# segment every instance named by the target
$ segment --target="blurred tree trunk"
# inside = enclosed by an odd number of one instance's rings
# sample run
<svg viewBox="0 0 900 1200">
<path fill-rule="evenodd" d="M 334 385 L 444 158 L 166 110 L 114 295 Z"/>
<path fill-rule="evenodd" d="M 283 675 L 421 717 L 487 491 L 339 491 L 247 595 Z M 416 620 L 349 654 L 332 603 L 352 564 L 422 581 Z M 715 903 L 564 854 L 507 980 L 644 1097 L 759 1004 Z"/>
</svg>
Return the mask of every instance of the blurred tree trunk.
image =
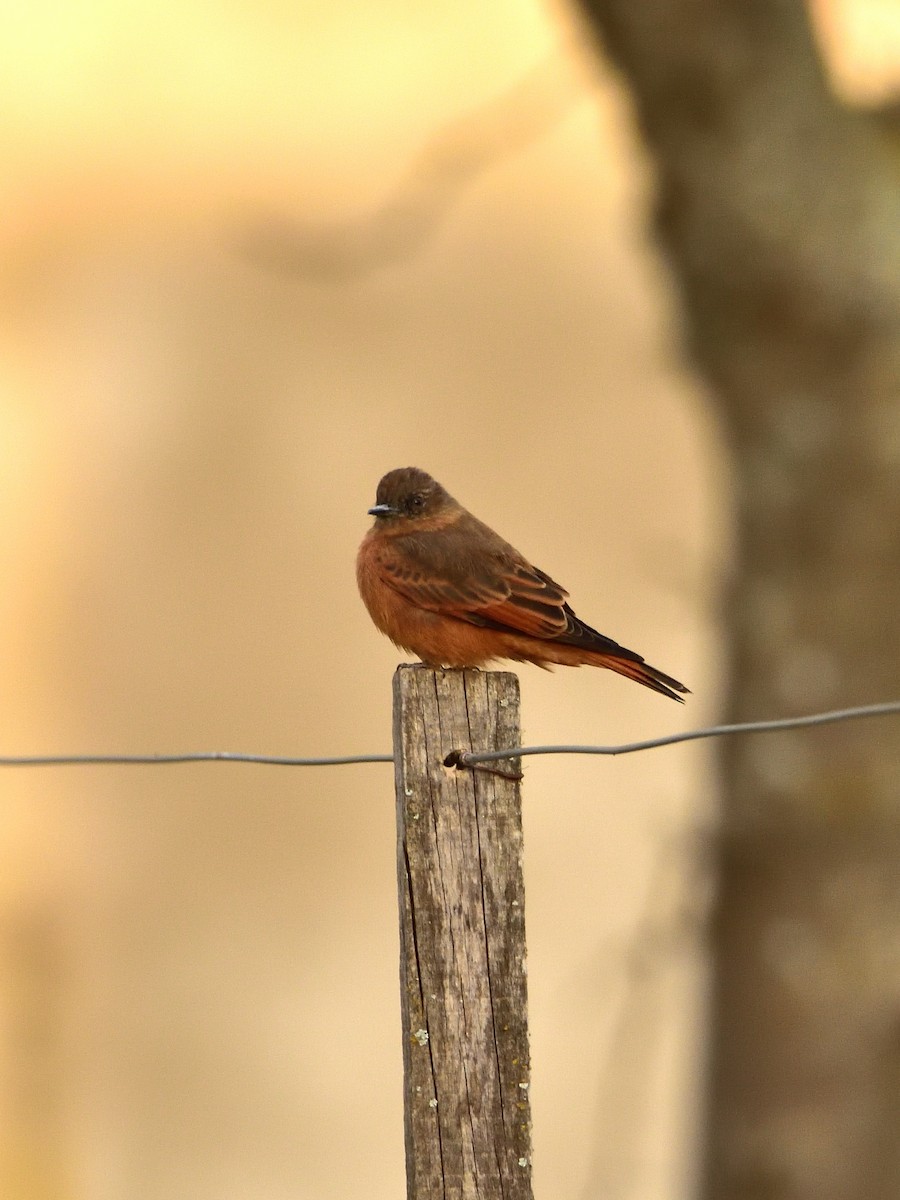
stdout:
<svg viewBox="0 0 900 1200">
<path fill-rule="evenodd" d="M 658 178 L 658 232 L 682 296 L 691 351 L 713 392 L 732 452 L 738 551 L 726 614 L 732 669 L 728 719 L 764 718 L 900 697 L 900 177 L 894 151 L 873 115 L 850 111 L 830 95 L 800 0 L 578 0 L 583 13 L 630 86 Z M 713 976 L 705 1197 L 714 1200 L 896 1200 L 900 1192 L 900 729 L 887 718 L 757 739 L 735 737 L 723 747 L 724 807 L 719 859 L 720 885 L 712 934 Z"/>
</svg>

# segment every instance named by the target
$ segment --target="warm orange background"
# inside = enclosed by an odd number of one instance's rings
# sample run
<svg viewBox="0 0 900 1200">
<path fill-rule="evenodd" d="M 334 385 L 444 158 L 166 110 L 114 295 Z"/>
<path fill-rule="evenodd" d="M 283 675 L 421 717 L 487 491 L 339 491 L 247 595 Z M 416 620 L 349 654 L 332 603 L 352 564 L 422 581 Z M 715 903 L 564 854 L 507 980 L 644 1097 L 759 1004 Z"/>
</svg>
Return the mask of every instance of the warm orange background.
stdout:
<svg viewBox="0 0 900 1200">
<path fill-rule="evenodd" d="M 379 476 L 393 466 L 419 464 L 570 589 L 583 616 L 695 688 L 686 710 L 606 673 L 521 671 L 526 741 L 616 742 L 713 720 L 724 670 L 715 617 L 730 548 L 728 476 L 713 410 L 681 359 L 673 289 L 646 236 L 651 173 L 634 139 L 626 95 L 580 40 L 568 9 L 520 1 L 208 4 L 2 4 L 0 260 L 0 554 L 1 752 L 223 749 L 319 754 L 389 750 L 391 673 L 398 656 L 371 628 L 354 589 L 353 560 Z M 298 770 L 220 766 L 4 771 L 0 786 L 0 1194 L 13 1200 L 278 1200 L 398 1197 L 403 1191 L 392 780 L 388 766 Z M 710 750 L 694 745 L 618 760 L 546 758 L 529 762 L 525 794 L 536 1194 L 558 1200 L 685 1195 L 694 1165 L 703 986 L 697 927 L 706 894 L 701 839 L 714 807 Z M 820 28 L 844 91 L 873 98 L 896 86 L 900 21 L 894 2 L 820 3 Z"/>
</svg>

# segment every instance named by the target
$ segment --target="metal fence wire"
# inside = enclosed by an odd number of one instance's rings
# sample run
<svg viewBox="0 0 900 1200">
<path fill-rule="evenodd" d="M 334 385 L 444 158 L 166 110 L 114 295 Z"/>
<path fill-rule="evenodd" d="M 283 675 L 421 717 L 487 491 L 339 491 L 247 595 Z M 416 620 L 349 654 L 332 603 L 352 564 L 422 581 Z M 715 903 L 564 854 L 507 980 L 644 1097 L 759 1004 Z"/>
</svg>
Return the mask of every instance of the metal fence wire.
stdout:
<svg viewBox="0 0 900 1200">
<path fill-rule="evenodd" d="M 570 754 L 613 756 L 649 750 L 691 741 L 727 736 L 780 731 L 820 726 L 851 720 L 900 714 L 900 700 L 883 703 L 839 709 L 798 717 L 719 725 L 618 745 L 554 745 L 522 746 L 482 753 L 460 750 L 454 754 L 454 764 L 463 767 L 527 756 Z M 93 765 L 157 765 L 220 762 L 291 767 L 348 765 L 395 762 L 393 754 L 371 754 L 313 757 L 280 756 L 226 751 L 200 751 L 196 752 L 147 754 L 121 754 L 91 753 L 0 756 L 0 767 L 47 767 Z"/>
</svg>

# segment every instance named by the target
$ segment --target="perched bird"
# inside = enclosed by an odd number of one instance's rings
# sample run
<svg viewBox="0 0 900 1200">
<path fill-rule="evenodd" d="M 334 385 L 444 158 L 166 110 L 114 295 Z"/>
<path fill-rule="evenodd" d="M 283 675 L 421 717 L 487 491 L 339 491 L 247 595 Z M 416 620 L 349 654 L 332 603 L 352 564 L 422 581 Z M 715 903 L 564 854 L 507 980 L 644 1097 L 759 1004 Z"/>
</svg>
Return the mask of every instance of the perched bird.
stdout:
<svg viewBox="0 0 900 1200">
<path fill-rule="evenodd" d="M 567 604 L 568 593 L 461 505 L 432 477 L 416 467 L 390 471 L 378 484 L 375 505 L 367 511 L 376 519 L 360 545 L 356 575 L 361 596 L 377 628 L 398 646 L 415 654 L 431 667 L 475 667 L 500 658 L 531 662 L 546 668 L 553 664 L 603 666 L 676 700 L 689 691 L 683 684 L 646 663 L 642 657 L 584 624 Z"/>
</svg>

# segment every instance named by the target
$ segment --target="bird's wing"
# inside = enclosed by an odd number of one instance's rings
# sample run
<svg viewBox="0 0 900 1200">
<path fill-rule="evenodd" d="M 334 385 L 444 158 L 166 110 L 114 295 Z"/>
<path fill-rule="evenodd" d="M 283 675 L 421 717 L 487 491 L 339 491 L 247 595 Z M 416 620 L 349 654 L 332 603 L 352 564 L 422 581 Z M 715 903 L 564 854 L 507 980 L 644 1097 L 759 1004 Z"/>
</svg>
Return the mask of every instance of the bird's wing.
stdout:
<svg viewBox="0 0 900 1200">
<path fill-rule="evenodd" d="M 571 632 L 576 621 L 566 603 L 568 593 L 547 575 L 531 565 L 495 534 L 496 544 L 473 553 L 470 544 L 446 531 L 440 537 L 408 537 L 388 542 L 380 548 L 377 565 L 384 581 L 415 606 L 480 625 L 510 630 L 543 638 L 561 638 Z"/>
</svg>

